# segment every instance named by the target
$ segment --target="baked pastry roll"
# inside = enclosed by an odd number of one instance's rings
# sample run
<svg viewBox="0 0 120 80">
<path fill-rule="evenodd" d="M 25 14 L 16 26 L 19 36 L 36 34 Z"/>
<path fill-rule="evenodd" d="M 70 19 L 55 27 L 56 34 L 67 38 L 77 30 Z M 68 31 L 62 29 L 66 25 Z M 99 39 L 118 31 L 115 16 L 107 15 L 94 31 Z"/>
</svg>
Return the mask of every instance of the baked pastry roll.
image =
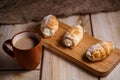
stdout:
<svg viewBox="0 0 120 80">
<path fill-rule="evenodd" d="M 79 25 L 75 25 L 75 26 L 69 29 L 68 30 L 65 34 L 63 38 L 63 42 L 66 47 L 68 47 L 72 48 L 76 46 L 81 40 L 83 37 L 83 30 L 81 26 Z"/>
<path fill-rule="evenodd" d="M 41 29 L 40 29 L 44 37 L 47 38 L 53 36 L 58 29 L 59 25 L 58 27 L 59 24 L 58 21 L 56 17 L 52 15 L 47 15 L 49 16 L 44 17 L 41 23 Z"/>
<path fill-rule="evenodd" d="M 97 43 L 97 44 L 92 46 L 87 50 L 86 57 L 91 61 L 99 61 L 104 59 L 109 56 L 112 51 L 114 50 L 114 46 L 112 42 L 99 42 L 101 43 Z"/>
</svg>

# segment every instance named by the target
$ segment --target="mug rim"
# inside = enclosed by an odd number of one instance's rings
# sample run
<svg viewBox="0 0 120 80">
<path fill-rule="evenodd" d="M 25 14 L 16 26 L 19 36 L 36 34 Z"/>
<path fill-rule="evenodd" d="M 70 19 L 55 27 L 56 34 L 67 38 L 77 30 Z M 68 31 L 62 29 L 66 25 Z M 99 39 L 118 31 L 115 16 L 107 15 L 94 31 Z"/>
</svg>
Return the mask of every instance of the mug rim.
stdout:
<svg viewBox="0 0 120 80">
<path fill-rule="evenodd" d="M 40 44 L 41 46 L 40 42 L 41 44 L 41 40 L 42 36 L 41 38 L 40 34 L 37 33 L 39 32 L 31 31 L 22 31 L 17 33 L 11 38 L 11 40 L 12 46 L 18 50 L 26 51 L 31 50 L 39 46 Z M 40 40 L 39 38 L 39 43 L 37 45 L 32 48 L 28 49 L 24 49 L 16 48 L 18 47 L 14 46 L 13 41 L 16 36 L 22 33 L 26 33 L 24 32 L 36 34 L 39 36 Z"/>
</svg>

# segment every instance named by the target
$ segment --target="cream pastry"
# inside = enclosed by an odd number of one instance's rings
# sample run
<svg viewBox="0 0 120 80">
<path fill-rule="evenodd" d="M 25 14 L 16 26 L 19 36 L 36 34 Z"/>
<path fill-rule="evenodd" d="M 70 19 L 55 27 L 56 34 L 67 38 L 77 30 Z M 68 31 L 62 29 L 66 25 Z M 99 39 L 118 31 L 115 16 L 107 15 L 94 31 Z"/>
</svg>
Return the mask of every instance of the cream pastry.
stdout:
<svg viewBox="0 0 120 80">
<path fill-rule="evenodd" d="M 105 41 L 95 44 L 97 45 L 92 45 L 87 51 L 86 53 L 86 57 L 91 61 L 99 61 L 104 59 L 109 56 L 112 51 L 114 50 L 114 46 L 112 42 L 103 42 Z"/>
<path fill-rule="evenodd" d="M 53 36 L 58 29 L 59 25 L 58 21 L 56 17 L 52 15 L 47 15 L 49 16 L 44 17 L 41 23 L 41 29 L 40 29 L 44 37 L 47 38 Z"/>
<path fill-rule="evenodd" d="M 83 30 L 81 26 L 79 25 L 75 25 L 75 26 L 69 29 L 68 30 L 65 34 L 63 38 L 63 42 L 66 47 L 68 47 L 72 48 L 76 46 L 81 40 L 83 37 Z"/>
</svg>

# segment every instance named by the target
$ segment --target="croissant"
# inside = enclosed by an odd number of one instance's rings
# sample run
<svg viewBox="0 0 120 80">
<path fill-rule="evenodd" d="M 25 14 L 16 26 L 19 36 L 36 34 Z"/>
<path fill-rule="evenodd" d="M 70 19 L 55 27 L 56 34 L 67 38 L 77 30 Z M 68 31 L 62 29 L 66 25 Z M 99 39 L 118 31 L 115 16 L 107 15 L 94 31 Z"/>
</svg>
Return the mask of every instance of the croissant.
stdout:
<svg viewBox="0 0 120 80">
<path fill-rule="evenodd" d="M 107 58 L 114 49 L 114 46 L 112 42 L 99 42 L 101 43 L 97 43 L 97 44 L 92 46 L 88 49 L 86 53 L 86 57 L 91 61 L 99 61 L 104 59 Z"/>
<path fill-rule="evenodd" d="M 46 38 L 53 36 L 58 29 L 59 25 L 58 27 L 59 24 L 58 21 L 56 17 L 52 15 L 47 15 L 49 16 L 44 17 L 41 23 L 41 29 L 40 29 L 45 39 Z"/>
<path fill-rule="evenodd" d="M 83 37 L 83 30 L 81 26 L 79 25 L 75 25 L 75 26 L 69 29 L 68 30 L 65 34 L 63 38 L 63 42 L 66 47 L 68 47 L 72 48 L 76 46 L 81 40 Z"/>
</svg>

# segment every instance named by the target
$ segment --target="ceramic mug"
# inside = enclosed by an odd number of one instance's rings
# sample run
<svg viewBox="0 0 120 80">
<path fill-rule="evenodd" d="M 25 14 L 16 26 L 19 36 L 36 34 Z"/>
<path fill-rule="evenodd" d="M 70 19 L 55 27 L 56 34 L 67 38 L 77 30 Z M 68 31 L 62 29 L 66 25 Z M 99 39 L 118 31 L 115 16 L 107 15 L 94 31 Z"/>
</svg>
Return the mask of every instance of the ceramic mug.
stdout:
<svg viewBox="0 0 120 80">
<path fill-rule="evenodd" d="M 40 35 L 38 33 L 29 31 L 25 31 L 18 33 L 15 35 L 14 35 L 12 39 L 7 40 L 4 42 L 2 48 L 3 46 L 3 49 L 7 54 L 13 58 L 16 58 L 19 64 L 24 68 L 29 70 L 33 70 L 34 69 L 39 65 L 42 54 L 42 44 Z M 12 47 L 12 51 L 8 46 L 8 45 Z"/>
</svg>

